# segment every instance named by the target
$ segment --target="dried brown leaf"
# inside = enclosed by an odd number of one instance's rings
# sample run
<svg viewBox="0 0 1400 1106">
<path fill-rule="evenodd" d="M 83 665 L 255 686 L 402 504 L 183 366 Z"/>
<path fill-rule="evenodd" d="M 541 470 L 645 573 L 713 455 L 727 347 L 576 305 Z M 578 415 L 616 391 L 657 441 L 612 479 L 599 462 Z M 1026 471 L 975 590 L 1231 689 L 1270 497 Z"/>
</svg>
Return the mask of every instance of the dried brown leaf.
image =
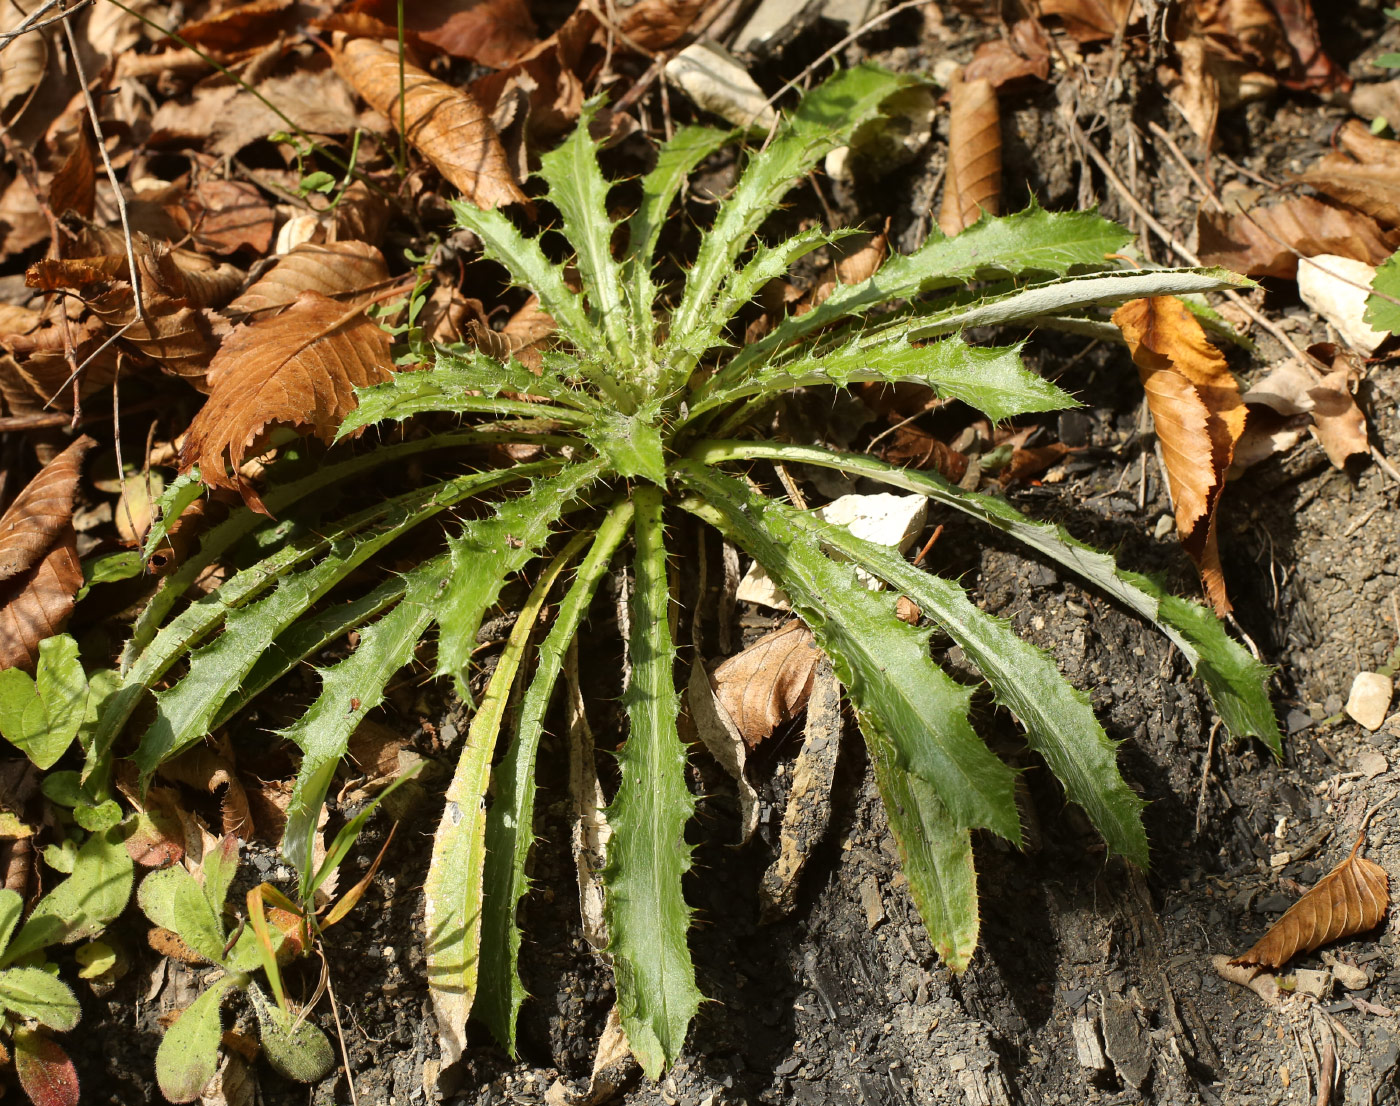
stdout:
<svg viewBox="0 0 1400 1106">
<path fill-rule="evenodd" d="M 216 796 L 222 788 L 221 811 L 222 832 L 247 839 L 252 835 L 254 825 L 245 788 L 236 771 L 231 751 L 226 745 L 221 749 L 208 744 L 199 744 L 160 765 L 159 775 Z"/>
<path fill-rule="evenodd" d="M 1323 50 L 1318 31 L 1317 19 L 1310 0 L 1268 0 L 1282 25 L 1295 60 L 1287 78 L 1283 82 L 1287 87 L 1321 92 L 1350 91 L 1353 82 L 1344 69 L 1337 66 Z"/>
<path fill-rule="evenodd" d="M 0 581 L 11 578 L 35 565 L 54 545 L 63 531 L 71 522 L 74 496 L 80 476 L 83 457 L 96 441 L 84 434 L 74 441 L 38 473 L 18 495 L 0 520 Z"/>
<path fill-rule="evenodd" d="M 1141 17 L 1141 10 L 1134 0 L 1040 0 L 1039 10 L 1042 15 L 1059 17 L 1070 36 L 1079 42 L 1091 42 L 1114 38 L 1122 28 Z"/>
<path fill-rule="evenodd" d="M 0 258 L 7 258 L 23 252 L 49 238 L 49 225 L 31 188 L 22 174 L 17 174 L 0 194 Z"/>
<path fill-rule="evenodd" d="M 976 222 L 985 213 L 998 214 L 1000 206 L 1001 160 L 1001 136 L 999 108 L 996 93 L 990 81 L 984 79 L 966 80 L 959 76 L 952 82 L 948 160 L 939 225 L 944 234 L 952 236 Z"/>
<path fill-rule="evenodd" d="M 793 718 L 804 709 L 810 694 L 815 668 L 821 657 L 810 630 L 800 622 L 792 621 L 765 636 L 747 648 L 723 662 L 710 676 L 716 697 L 747 744 L 752 747 L 770 735 L 776 727 Z"/>
<path fill-rule="evenodd" d="M 247 52 L 269 43 L 283 30 L 292 28 L 295 12 L 292 0 L 250 0 L 227 6 L 223 11 L 204 19 L 188 22 L 180 26 L 178 33 L 186 42 L 210 52 L 228 56 Z"/>
<path fill-rule="evenodd" d="M 1133 300 L 1116 310 L 1112 319 L 1123 333 L 1139 371 L 1160 442 L 1173 497 L 1178 533 L 1183 546 L 1196 564 L 1214 608 L 1222 615 L 1231 611 L 1216 543 L 1216 513 L 1235 445 L 1243 432 L 1247 412 L 1235 381 L 1219 351 L 1208 341 L 1202 328 L 1183 303 L 1174 296 Z"/>
<path fill-rule="evenodd" d="M 1022 19 L 1013 24 L 1008 35 L 982 43 L 975 52 L 972 60 L 963 70 L 963 80 L 986 79 L 997 89 L 1009 83 L 1028 80 L 1046 81 L 1050 73 L 1051 42 L 1043 27 L 1037 20 Z"/>
<path fill-rule="evenodd" d="M 93 217 L 96 195 L 96 168 L 93 144 L 86 127 L 80 127 L 72 150 L 49 182 L 49 205 L 56 217 L 71 211 L 86 219 Z"/>
<path fill-rule="evenodd" d="M 417 67 L 409 65 L 405 67 L 404 115 L 407 140 L 469 201 L 485 209 L 526 200 L 511 172 L 503 147 L 487 114 L 468 93 L 439 81 Z M 338 73 L 396 129 L 399 124 L 399 59 L 397 50 L 371 39 L 352 39 L 338 44 L 332 56 Z"/>
<path fill-rule="evenodd" d="M 314 292 L 327 297 L 337 297 L 377 288 L 388 281 L 388 270 L 380 250 L 364 242 L 344 241 L 324 245 L 305 243 L 294 248 L 229 305 L 232 311 L 248 313 L 277 309 L 291 304 L 304 292 Z"/>
<path fill-rule="evenodd" d="M 1384 163 L 1363 164 L 1342 153 L 1330 153 L 1325 155 L 1301 176 L 1301 180 L 1328 197 L 1356 208 L 1388 227 L 1400 227 L 1400 168 Z"/>
<path fill-rule="evenodd" d="M 46 32 L 21 34 L 8 44 L 3 57 L 4 63 L 0 70 L 0 112 L 11 126 L 17 116 L 11 109 L 21 101 L 27 99 L 44 78 L 50 59 L 50 47 Z M 42 5 L 42 0 L 8 0 L 0 10 L 0 31 L 11 31 L 24 21 L 27 15 Z"/>
<path fill-rule="evenodd" d="M 929 432 L 911 424 L 906 424 L 895 429 L 885 441 L 880 455 L 885 462 L 903 467 L 934 470 L 953 483 L 961 481 L 967 472 L 969 461 L 965 454 L 952 449 Z"/>
<path fill-rule="evenodd" d="M 1382 922 L 1389 904 L 1388 873 L 1380 865 L 1359 855 L 1365 834 L 1359 836 L 1349 855 L 1296 902 L 1246 953 L 1231 960 L 1232 965 L 1259 966 L 1278 969 L 1298 953 L 1310 951 L 1326 943 L 1370 930 Z"/>
<path fill-rule="evenodd" d="M 38 646 L 41 641 L 60 632 L 72 610 L 83 579 L 76 546 L 76 534 L 70 524 L 58 535 L 54 544 L 38 564 L 7 582 L 0 590 L 0 669 L 17 666 L 31 672 L 38 657 Z"/>
<path fill-rule="evenodd" d="M 404 28 L 445 53 L 497 69 L 508 66 L 538 42 L 537 28 L 525 0 L 418 0 L 404 8 Z M 396 6 L 393 0 L 358 0 L 349 11 L 367 14 L 390 26 L 396 25 Z"/>
<path fill-rule="evenodd" d="M 1254 277 L 1269 276 L 1295 279 L 1299 254 L 1310 257 L 1322 254 L 1340 255 L 1378 266 L 1400 245 L 1400 233 L 1383 231 L 1373 219 L 1356 211 L 1306 196 L 1296 196 L 1269 207 L 1254 207 L 1247 213 L 1226 213 L 1202 210 L 1198 215 L 1198 251 L 1204 264 L 1223 266 Z"/>
<path fill-rule="evenodd" d="M 184 193 L 178 206 L 170 205 L 168 209 L 187 236 L 203 249 L 222 254 L 229 254 L 245 249 L 256 255 L 263 255 L 270 249 L 275 235 L 276 211 L 264 198 L 261 190 L 249 182 L 207 178 L 197 183 Z"/>
<path fill-rule="evenodd" d="M 253 509 L 265 511 L 259 496 L 237 471 L 249 453 L 256 454 L 270 427 L 282 424 L 331 442 L 345 416 L 355 408 L 354 388 L 385 381 L 392 375 L 389 336 L 357 308 L 351 308 L 313 292 L 304 292 L 285 313 L 238 328 L 225 341 L 209 366 L 210 397 L 192 422 L 180 453 L 182 472 L 198 463 L 204 483 L 212 487 L 236 488 Z M 225 471 L 226 463 L 233 465 L 233 477 Z"/>
</svg>

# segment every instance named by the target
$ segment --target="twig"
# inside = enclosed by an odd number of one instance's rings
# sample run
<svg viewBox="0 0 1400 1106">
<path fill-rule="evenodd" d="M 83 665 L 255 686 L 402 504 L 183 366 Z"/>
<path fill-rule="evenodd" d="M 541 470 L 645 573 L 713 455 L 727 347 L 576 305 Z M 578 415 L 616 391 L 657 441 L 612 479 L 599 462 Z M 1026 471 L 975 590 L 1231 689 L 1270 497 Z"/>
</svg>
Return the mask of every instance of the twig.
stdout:
<svg viewBox="0 0 1400 1106">
<path fill-rule="evenodd" d="M 1222 724 L 1222 720 L 1217 718 L 1210 729 L 1207 749 L 1203 767 L 1195 818 L 1195 835 L 1199 837 L 1203 827 L 1207 785 L 1211 772 L 1216 736 Z"/>
<path fill-rule="evenodd" d="M 13 29 L 0 35 L 0 52 L 2 52 L 16 39 L 27 33 L 44 29 L 89 6 L 95 0 L 81 0 L 72 8 L 57 16 L 41 22 L 34 22 L 46 13 L 61 4 L 64 0 L 47 0 L 44 4 L 28 15 Z"/>
<path fill-rule="evenodd" d="M 317 952 L 322 961 L 325 972 L 325 990 L 329 999 L 346 1074 L 352 1106 L 358 1106 L 358 1101 L 354 1077 L 342 1024 L 339 1016 L 338 1007 L 330 981 L 330 967 L 324 952 L 318 941 Z"/>
<path fill-rule="evenodd" d="M 1199 173 L 1180 149 L 1178 145 L 1167 131 L 1154 121 L 1149 121 L 1148 126 L 1153 135 L 1164 142 L 1173 156 L 1201 190 L 1207 201 L 1215 210 L 1223 212 L 1225 209 L 1212 186 Z"/>
<path fill-rule="evenodd" d="M 1071 111 L 1066 110 L 1065 115 L 1071 134 L 1077 144 L 1094 162 L 1124 202 L 1142 217 L 1157 236 L 1174 252 L 1189 264 L 1199 267 L 1203 265 L 1200 258 L 1174 237 L 1141 203 L 1131 192 L 1105 157 L 1084 135 Z M 1259 312 L 1235 291 L 1225 290 L 1224 296 L 1273 337 L 1317 380 L 1323 375 L 1309 361 L 1288 335 Z"/>
<path fill-rule="evenodd" d="M 1330 1039 L 1325 1043 L 1319 1075 L 1316 1106 L 1329 1106 L 1335 1077 L 1336 1055 L 1334 1043 Z"/>
</svg>

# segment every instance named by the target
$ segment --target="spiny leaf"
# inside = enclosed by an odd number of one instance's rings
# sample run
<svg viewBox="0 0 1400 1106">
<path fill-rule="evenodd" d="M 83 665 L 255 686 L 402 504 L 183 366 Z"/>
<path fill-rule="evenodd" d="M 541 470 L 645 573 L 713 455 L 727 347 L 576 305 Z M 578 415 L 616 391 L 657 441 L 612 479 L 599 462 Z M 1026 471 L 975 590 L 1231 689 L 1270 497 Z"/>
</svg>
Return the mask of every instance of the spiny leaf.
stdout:
<svg viewBox="0 0 1400 1106">
<path fill-rule="evenodd" d="M 1358 854 L 1365 840 L 1363 832 L 1357 840 L 1348 856 L 1291 906 L 1255 945 L 1242 955 L 1231 960 L 1231 964 L 1280 968 L 1294 956 L 1335 940 L 1373 929 L 1383 921 L 1389 901 L 1388 874 L 1384 867 Z"/>
<path fill-rule="evenodd" d="M 390 379 L 390 336 L 355 307 L 348 308 L 315 292 L 305 292 L 285 313 L 238 328 L 222 345 L 209 365 L 210 396 L 191 424 L 181 451 L 182 471 L 198 463 L 205 484 L 239 490 L 248 506 L 267 513 L 260 497 L 237 471 L 250 451 L 255 453 L 271 425 L 286 425 L 332 442 L 344 418 L 355 406 L 354 389 Z M 225 456 L 235 472 L 231 478 L 225 471 Z"/>
<path fill-rule="evenodd" d="M 639 346 L 649 350 L 653 342 L 657 290 L 653 278 L 654 256 L 661 229 L 684 181 L 700 162 L 736 138 L 738 132 L 693 125 L 680 127 L 657 152 L 656 166 L 642 179 L 642 200 L 628 221 L 628 247 L 623 263 L 623 278 L 631 289 L 633 319 Z"/>
<path fill-rule="evenodd" d="M 682 895 L 682 878 L 691 865 L 691 848 L 684 840 L 684 828 L 696 806 L 685 780 L 686 749 L 676 730 L 679 704 L 674 677 L 675 648 L 669 630 L 670 608 L 660 489 L 641 485 L 634 490 L 636 555 L 630 638 L 631 678 L 622 698 L 629 717 L 629 736 L 618 757 L 622 783 L 606 814 L 613 829 L 603 875 L 618 1008 L 631 1049 L 649 1077 L 656 1078 L 680 1053 L 687 1031 L 701 999 L 686 938 L 691 912 Z"/>
<path fill-rule="evenodd" d="M 485 611 L 495 600 L 506 578 L 537 556 L 550 534 L 550 528 L 561 516 L 571 500 L 595 481 L 606 468 L 600 460 L 589 460 L 569 466 L 553 478 L 534 482 L 525 494 L 498 506 L 496 516 L 467 524 L 459 536 L 449 539 L 450 583 L 436 602 L 435 618 L 440 627 L 437 674 L 453 676 L 460 694 L 466 695 L 466 668 L 476 647 L 476 634 Z"/>
<path fill-rule="evenodd" d="M 829 657 L 855 705 L 862 727 L 888 740 L 902 767 L 929 783 L 956 824 L 965 828 L 986 827 L 1014 842 L 1020 842 L 1020 825 L 1013 794 L 1013 773 L 984 744 L 968 722 L 972 691 L 957 684 L 930 659 L 929 634 L 896 619 L 892 602 L 869 591 L 850 566 L 828 558 L 811 535 L 791 523 L 772 501 L 751 494 L 742 484 L 705 467 L 682 461 L 675 470 L 681 481 L 701 495 L 709 510 L 686 506 L 719 527 L 763 566 L 789 597 Z"/>
<path fill-rule="evenodd" d="M 621 267 L 612 255 L 611 242 L 614 226 L 607 209 L 608 182 L 604 179 L 598 163 L 599 142 L 591 137 L 589 126 L 602 102 L 596 99 L 585 104 L 575 128 L 564 142 L 541 157 L 540 174 L 549 185 L 549 198 L 562 215 L 562 232 L 576 251 L 576 264 L 589 297 L 588 309 L 591 321 L 604 333 L 617 368 L 612 375 L 624 381 L 634 367 L 635 349 L 628 321 Z"/>
<path fill-rule="evenodd" d="M 826 524 L 814 515 L 777 506 L 772 509 L 907 595 L 965 651 L 991 685 L 1001 703 L 1012 710 L 1025 727 L 1028 744 L 1043 755 L 1073 801 L 1082 806 L 1113 851 L 1145 869 L 1148 863 L 1148 844 L 1140 813 L 1145 804 L 1128 786 L 1116 766 L 1116 748 L 1095 717 L 1087 696 L 1067 683 L 1047 655 L 1015 634 L 1010 624 L 976 608 L 958 585 L 917 569 L 896 552 L 855 537 L 847 529 Z"/>
<path fill-rule="evenodd" d="M 1024 413 L 1074 407 L 1077 402 L 1053 384 L 1025 369 L 1017 347 L 972 347 L 956 336 L 926 345 L 913 347 L 903 338 L 877 343 L 857 337 L 823 356 L 797 359 L 759 368 L 724 369 L 699 389 L 690 410 L 693 417 L 730 401 L 752 395 L 775 394 L 795 387 L 826 384 L 841 387 L 864 381 L 925 384 L 942 396 L 960 399 L 997 421 Z"/>
<path fill-rule="evenodd" d="M 1111 557 L 1072 537 L 1063 528 L 1029 519 L 1005 500 L 959 489 L 935 473 L 898 468 L 861 454 L 847 454 L 815 447 L 752 442 L 700 442 L 689 452 L 692 458 L 712 465 L 725 460 L 766 457 L 790 463 L 808 463 L 837 469 L 924 495 L 1007 533 L 1060 564 L 1154 624 L 1177 645 L 1197 676 L 1205 683 L 1215 707 L 1231 733 L 1238 738 L 1260 737 L 1279 758 L 1283 741 L 1267 692 L 1269 670 L 1227 635 L 1220 621 L 1202 605 L 1175 597 L 1150 578 L 1118 568 Z"/>
<path fill-rule="evenodd" d="M 469 201 L 485 209 L 526 200 L 513 176 L 502 144 L 489 117 L 468 93 L 434 78 L 415 65 L 402 63 L 398 50 L 370 38 L 351 39 L 331 52 L 336 71 L 397 129 L 402 113 L 405 129 L 404 137 Z M 401 64 L 403 77 L 402 105 L 400 101 Z"/>
<path fill-rule="evenodd" d="M 731 195 L 722 204 L 711 229 L 706 233 L 686 282 L 684 294 L 671 320 L 671 336 L 663 349 L 663 363 L 669 363 L 673 349 L 695 347 L 695 330 L 716 333 L 730 320 L 714 310 L 713 300 L 751 236 L 792 185 L 833 148 L 846 144 L 855 128 L 878 113 L 881 104 L 896 92 L 917 82 L 914 77 L 898 76 L 868 64 L 838 73 L 805 97 L 765 149 L 753 156 Z M 681 358 L 670 375 L 677 381 L 686 379 L 695 362 Z"/>
<path fill-rule="evenodd" d="M 552 628 L 538 650 L 536 671 L 518 707 L 513 738 L 495 770 L 492 789 L 495 797 L 487 816 L 478 992 L 474 1012 L 489 1025 L 499 1041 L 514 1055 L 516 1016 L 526 994 L 516 971 L 521 933 L 516 921 L 517 905 L 529 886 L 525 868 L 534 836 L 535 760 L 552 694 L 568 647 L 587 614 L 591 602 L 615 552 L 630 528 L 633 513 L 632 502 L 624 500 L 612 509 L 597 528 L 595 539 L 557 613 Z"/>
<path fill-rule="evenodd" d="M 476 998 L 482 934 L 486 825 L 485 803 L 491 765 L 515 682 L 533 631 L 553 584 L 587 540 L 586 531 L 576 535 L 542 572 L 521 609 L 476 712 L 445 796 L 446 808 L 437 828 L 425 890 L 428 978 L 445 1061 L 454 1062 L 466 1047 L 466 1023 Z"/>
<path fill-rule="evenodd" d="M 373 554 L 410 529 L 455 504 L 513 478 L 517 473 L 500 471 L 472 474 L 414 491 L 359 512 L 337 528 L 312 539 L 325 553 L 311 568 L 282 578 L 268 596 L 228 612 L 223 632 L 211 642 L 190 654 L 190 672 L 170 689 L 156 693 L 157 713 L 133 758 L 147 779 L 161 763 L 206 735 L 218 709 L 275 639 L 325 594 Z"/>
<path fill-rule="evenodd" d="M 1105 255 L 1119 252 L 1131 236 L 1123 228 L 1090 212 L 1052 213 L 1033 206 L 1016 214 L 981 222 L 952 239 L 936 234 L 912 255 L 892 255 L 871 278 L 857 284 L 838 286 L 826 300 L 806 314 L 787 318 L 768 335 L 739 352 L 729 366 L 734 369 L 764 362 L 777 350 L 846 317 L 860 316 L 877 307 L 976 280 L 990 280 L 1031 273 L 1065 274 L 1076 268 L 1105 268 Z"/>
</svg>

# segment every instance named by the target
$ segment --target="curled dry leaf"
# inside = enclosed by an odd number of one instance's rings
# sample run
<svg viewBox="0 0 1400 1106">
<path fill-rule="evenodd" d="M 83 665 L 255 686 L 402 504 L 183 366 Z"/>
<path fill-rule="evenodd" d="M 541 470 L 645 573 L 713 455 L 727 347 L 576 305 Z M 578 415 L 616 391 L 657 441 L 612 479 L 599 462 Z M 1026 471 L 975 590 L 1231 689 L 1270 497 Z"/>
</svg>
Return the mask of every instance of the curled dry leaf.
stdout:
<svg viewBox="0 0 1400 1106">
<path fill-rule="evenodd" d="M 430 76 L 416 66 L 404 65 L 404 135 L 468 201 L 484 209 L 526 200 L 514 178 L 501 142 L 487 114 L 470 95 Z M 352 39 L 338 44 L 332 55 L 337 72 L 396 129 L 400 123 L 398 51 L 371 39 Z"/>
<path fill-rule="evenodd" d="M 96 197 L 96 166 L 93 145 L 86 126 L 79 127 L 72 149 L 49 183 L 49 204 L 56 217 L 71 211 L 86 219 L 92 219 Z"/>
<path fill-rule="evenodd" d="M 79 477 L 82 457 L 96 442 L 84 435 L 55 457 L 16 498 L 0 520 L 0 644 L 0 668 L 17 667 L 32 671 L 37 660 L 39 642 L 59 632 L 73 607 L 83 577 L 76 550 L 76 534 L 71 524 L 73 498 Z"/>
<path fill-rule="evenodd" d="M 748 745 L 752 748 L 772 733 L 776 727 L 793 718 L 804 709 L 811 691 L 813 675 L 821 656 L 809 629 L 799 621 L 791 621 L 724 662 L 711 674 L 711 681 L 716 698 Z"/>
<path fill-rule="evenodd" d="M 246 790 L 235 769 L 231 748 L 225 742 L 221 748 L 205 744 L 196 745 L 160 766 L 160 776 L 214 795 L 224 788 L 220 811 L 222 832 L 247 840 L 253 837 L 254 826 Z"/>
<path fill-rule="evenodd" d="M 1296 902 L 1246 953 L 1231 960 L 1230 964 L 1279 968 L 1298 953 L 1312 950 L 1326 943 L 1372 929 L 1383 920 L 1389 901 L 1387 871 L 1378 864 L 1360 855 L 1364 833 L 1357 840 L 1348 856 Z"/>
<path fill-rule="evenodd" d="M 1039 10 L 1043 16 L 1059 16 L 1070 36 L 1079 42 L 1099 41 L 1113 38 L 1131 22 L 1141 17 L 1141 9 L 1135 0 L 1041 0 Z"/>
<path fill-rule="evenodd" d="M 266 311 L 289 306 L 304 292 L 314 292 L 329 298 L 356 293 L 382 286 L 388 279 L 387 266 L 379 250 L 365 242 L 345 241 L 322 245 L 305 243 L 294 248 L 229 305 L 232 311 L 247 313 Z"/>
<path fill-rule="evenodd" d="M 273 425 L 288 426 L 331 442 L 345 416 L 356 407 L 354 389 L 391 378 L 390 337 L 358 308 L 351 308 L 313 292 L 304 292 L 285 313 L 238 328 L 225 342 L 209 366 L 210 397 L 190 425 L 180 456 L 182 472 L 199 464 L 203 481 L 209 486 L 237 489 L 251 508 L 266 512 L 260 498 L 238 471 L 247 455 L 257 453 Z M 231 477 L 225 470 L 226 462 L 235 470 Z"/>
<path fill-rule="evenodd" d="M 1022 80 L 1047 80 L 1050 72 L 1051 41 L 1043 26 L 1037 20 L 1021 19 L 1011 26 L 1009 34 L 983 43 L 976 49 L 972 61 L 963 69 L 963 79 L 968 80 L 986 79 L 999 90 L 1003 85 Z"/>
<path fill-rule="evenodd" d="M 952 83 L 948 159 L 939 224 L 944 234 L 952 236 L 976 222 L 984 213 L 999 214 L 1001 166 L 1001 136 L 999 108 L 996 93 L 990 81 L 983 79 L 966 80 L 959 74 Z"/>
<path fill-rule="evenodd" d="M 1345 70 L 1337 66 L 1323 50 L 1319 36 L 1317 20 L 1310 0 L 1270 0 L 1270 4 L 1277 14 L 1295 58 L 1285 83 L 1289 88 L 1310 90 L 1320 92 L 1349 91 L 1353 83 Z"/>
<path fill-rule="evenodd" d="M 1307 196 L 1297 196 L 1275 205 L 1228 213 L 1202 210 L 1198 216 L 1198 251 L 1203 264 L 1223 266 L 1256 277 L 1296 278 L 1299 255 L 1335 254 L 1379 266 L 1400 244 L 1400 233 L 1383 230 L 1373 219 L 1359 212 Z"/>
<path fill-rule="evenodd" d="M 452 56 L 465 58 L 496 69 L 508 66 L 538 42 L 537 29 L 525 0 L 417 0 L 412 4 L 404 6 L 404 27 L 424 42 Z M 371 16 L 390 26 L 397 25 L 396 5 L 392 0 L 357 0 L 348 10 Z"/>
<path fill-rule="evenodd" d="M 1350 456 L 1369 454 L 1370 444 L 1364 416 L 1354 400 L 1351 389 L 1360 374 L 1348 353 L 1328 344 L 1320 344 L 1307 351 L 1327 367 L 1321 376 L 1308 371 L 1294 361 L 1285 362 L 1251 387 L 1242 397 L 1247 404 L 1265 407 L 1276 414 L 1285 417 L 1307 414 L 1311 418 L 1315 434 L 1335 468 L 1343 469 Z"/>
<path fill-rule="evenodd" d="M 1224 615 L 1232 609 L 1227 596 L 1217 546 L 1215 519 L 1225 477 L 1245 423 L 1247 413 L 1236 383 L 1219 351 L 1208 341 L 1201 326 L 1179 298 L 1155 297 L 1130 301 L 1114 312 L 1113 321 L 1122 331 L 1140 375 L 1161 446 L 1171 489 L 1180 541 L 1197 566 L 1208 595 L 1217 612 Z"/>
</svg>

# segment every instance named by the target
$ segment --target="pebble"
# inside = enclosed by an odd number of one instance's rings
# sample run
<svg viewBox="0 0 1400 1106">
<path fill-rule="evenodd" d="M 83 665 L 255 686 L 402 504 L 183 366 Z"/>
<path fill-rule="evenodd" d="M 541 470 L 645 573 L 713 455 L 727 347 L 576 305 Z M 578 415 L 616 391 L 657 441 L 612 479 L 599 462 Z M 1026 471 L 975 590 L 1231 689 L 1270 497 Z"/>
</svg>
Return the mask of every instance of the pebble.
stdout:
<svg viewBox="0 0 1400 1106">
<path fill-rule="evenodd" d="M 1324 997 L 1330 988 L 1329 972 L 1312 969 L 1298 969 L 1295 973 L 1295 989 L 1298 993 L 1307 994 L 1320 999 Z"/>
<path fill-rule="evenodd" d="M 1374 672 L 1360 672 L 1355 676 L 1345 708 L 1346 714 L 1369 731 L 1375 731 L 1385 722 L 1395 685 L 1390 677 Z"/>
</svg>

